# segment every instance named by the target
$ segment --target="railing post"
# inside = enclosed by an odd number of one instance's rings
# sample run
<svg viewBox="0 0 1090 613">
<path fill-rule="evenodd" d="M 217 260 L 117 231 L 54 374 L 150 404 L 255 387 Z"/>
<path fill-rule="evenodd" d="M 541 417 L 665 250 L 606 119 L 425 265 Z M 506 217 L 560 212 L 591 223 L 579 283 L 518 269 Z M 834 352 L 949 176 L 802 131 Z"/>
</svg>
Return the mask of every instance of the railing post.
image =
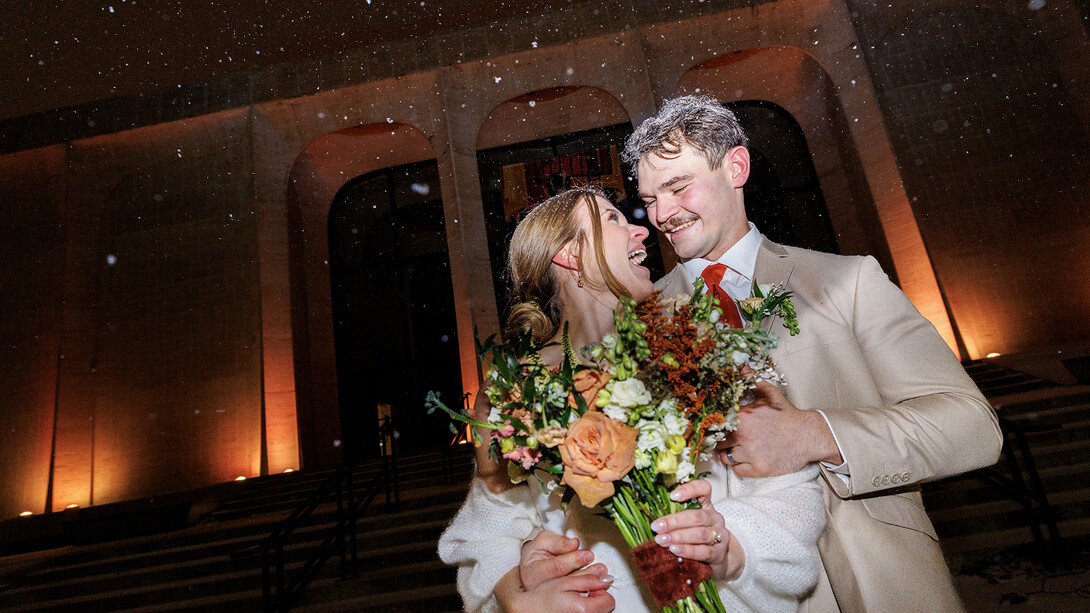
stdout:
<svg viewBox="0 0 1090 613">
<path fill-rule="evenodd" d="M 344 465 L 339 470 L 342 474 L 336 479 L 337 524 L 340 529 L 337 538 L 340 561 L 341 573 L 341 579 L 346 581 L 348 574 L 347 561 L 344 530 L 347 526 L 348 521 L 344 509 L 344 489 L 343 482 L 345 477 L 345 473 L 350 473 Z"/>
<path fill-rule="evenodd" d="M 286 613 L 287 609 L 285 598 L 285 594 L 283 552 L 283 546 L 279 542 L 276 547 L 276 582 L 275 609 Z"/>
<path fill-rule="evenodd" d="M 348 506 L 349 510 L 348 525 L 347 527 L 350 547 L 351 571 L 351 576 L 354 578 L 358 576 L 357 565 L 358 558 L 357 553 L 357 537 L 356 533 L 357 511 L 353 485 L 354 479 L 353 470 L 349 470 L 346 475 Z"/>
<path fill-rule="evenodd" d="M 271 573 L 269 555 L 268 549 L 262 548 L 261 552 L 262 570 L 262 610 L 266 613 L 274 613 L 274 608 L 271 591 Z"/>
</svg>

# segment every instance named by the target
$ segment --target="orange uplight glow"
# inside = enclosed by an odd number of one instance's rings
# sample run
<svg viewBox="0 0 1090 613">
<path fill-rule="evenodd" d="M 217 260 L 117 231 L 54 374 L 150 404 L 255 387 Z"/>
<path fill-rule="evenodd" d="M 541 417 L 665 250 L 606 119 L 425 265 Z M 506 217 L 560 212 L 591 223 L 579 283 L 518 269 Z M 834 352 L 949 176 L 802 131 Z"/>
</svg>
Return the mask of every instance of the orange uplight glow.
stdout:
<svg viewBox="0 0 1090 613">
<path fill-rule="evenodd" d="M 239 475 L 241 476 L 236 477 L 235 480 L 236 481 L 244 481 L 248 478 L 244 476 Z"/>
<path fill-rule="evenodd" d="M 65 507 L 66 509 L 70 509 L 79 508 L 79 505 L 74 503 L 72 504 L 70 504 Z"/>
<path fill-rule="evenodd" d="M 21 518 L 22 517 L 24 517 L 33 515 L 33 512 L 29 511 L 24 511 L 20 513 Z"/>
<path fill-rule="evenodd" d="M 997 352 L 991 352 L 993 353 L 989 353 L 985 356 L 988 358 L 992 358 L 999 357 L 1001 354 Z"/>
</svg>

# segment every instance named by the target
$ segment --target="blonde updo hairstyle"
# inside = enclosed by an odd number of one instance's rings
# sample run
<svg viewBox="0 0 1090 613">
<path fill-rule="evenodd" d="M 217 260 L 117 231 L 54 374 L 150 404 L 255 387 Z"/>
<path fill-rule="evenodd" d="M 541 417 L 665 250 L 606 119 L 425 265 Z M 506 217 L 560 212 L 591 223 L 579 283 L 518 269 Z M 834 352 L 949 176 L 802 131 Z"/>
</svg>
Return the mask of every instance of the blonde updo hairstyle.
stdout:
<svg viewBox="0 0 1090 613">
<path fill-rule="evenodd" d="M 543 344 L 555 336 L 562 322 L 562 314 L 559 296 L 559 284 L 552 266 L 553 257 L 571 242 L 574 246 L 573 256 L 583 271 L 584 252 L 589 240 L 575 212 L 580 203 L 587 204 L 593 238 L 593 251 L 606 287 L 616 296 L 630 296 L 629 291 L 610 270 L 602 246 L 602 232 L 601 213 L 596 200 L 596 196 L 609 200 L 603 191 L 592 187 L 581 187 L 567 190 L 544 201 L 532 209 L 517 226 L 510 243 L 507 269 L 512 285 L 507 329 L 508 333 L 528 328 L 535 344 Z M 595 281 L 584 278 L 584 283 L 594 288 Z"/>
</svg>

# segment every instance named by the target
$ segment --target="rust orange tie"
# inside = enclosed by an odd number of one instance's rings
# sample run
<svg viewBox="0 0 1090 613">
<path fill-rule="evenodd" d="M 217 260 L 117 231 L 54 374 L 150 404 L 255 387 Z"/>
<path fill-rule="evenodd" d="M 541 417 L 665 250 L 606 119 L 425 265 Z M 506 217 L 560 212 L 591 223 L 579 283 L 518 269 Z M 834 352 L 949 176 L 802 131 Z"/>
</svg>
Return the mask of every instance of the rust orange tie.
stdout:
<svg viewBox="0 0 1090 613">
<path fill-rule="evenodd" d="M 720 305 L 727 323 L 733 328 L 742 328 L 743 324 L 736 303 L 720 285 L 728 266 L 721 263 L 715 263 L 708 266 L 702 271 L 701 276 L 704 280 L 708 292 L 719 299 Z"/>
</svg>

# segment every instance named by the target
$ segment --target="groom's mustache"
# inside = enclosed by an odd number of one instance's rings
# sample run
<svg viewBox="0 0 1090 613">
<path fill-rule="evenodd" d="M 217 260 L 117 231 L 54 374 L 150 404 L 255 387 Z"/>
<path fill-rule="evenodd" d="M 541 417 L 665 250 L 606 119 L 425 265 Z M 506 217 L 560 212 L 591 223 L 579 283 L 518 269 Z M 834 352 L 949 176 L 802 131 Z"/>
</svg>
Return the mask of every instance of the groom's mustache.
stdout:
<svg viewBox="0 0 1090 613">
<path fill-rule="evenodd" d="M 678 214 L 668 219 L 659 226 L 660 231 L 669 234 L 675 231 L 681 227 L 699 219 L 699 215 L 692 213 L 686 214 Z"/>
</svg>

